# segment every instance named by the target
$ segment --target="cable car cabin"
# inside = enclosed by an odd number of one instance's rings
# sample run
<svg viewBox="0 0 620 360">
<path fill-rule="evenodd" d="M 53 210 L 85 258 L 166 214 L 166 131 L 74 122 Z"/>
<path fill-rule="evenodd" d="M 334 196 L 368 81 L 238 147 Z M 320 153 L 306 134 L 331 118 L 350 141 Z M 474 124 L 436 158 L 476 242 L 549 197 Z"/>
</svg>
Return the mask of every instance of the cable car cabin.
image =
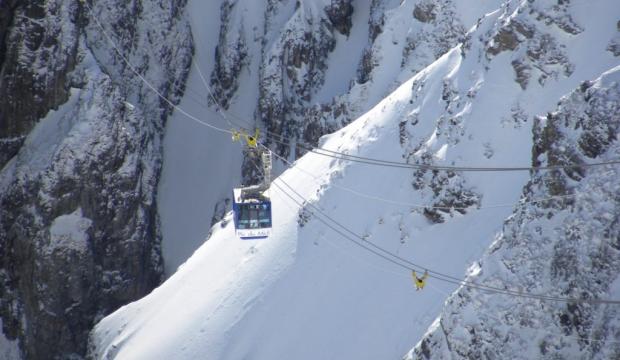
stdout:
<svg viewBox="0 0 620 360">
<path fill-rule="evenodd" d="M 233 191 L 233 204 L 234 222 L 236 233 L 241 239 L 256 239 L 268 237 L 271 233 L 272 224 L 271 205 L 269 194 L 269 190 L 242 197 L 242 188 L 235 188 Z"/>
</svg>

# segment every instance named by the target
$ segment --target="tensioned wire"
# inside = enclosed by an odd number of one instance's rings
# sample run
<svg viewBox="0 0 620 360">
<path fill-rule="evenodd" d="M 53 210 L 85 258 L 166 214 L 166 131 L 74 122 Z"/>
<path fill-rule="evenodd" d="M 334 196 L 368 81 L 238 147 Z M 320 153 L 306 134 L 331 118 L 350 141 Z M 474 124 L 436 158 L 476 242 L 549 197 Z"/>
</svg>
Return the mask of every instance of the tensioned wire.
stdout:
<svg viewBox="0 0 620 360">
<path fill-rule="evenodd" d="M 161 93 L 146 79 L 142 76 L 122 53 L 111 37 L 107 33 L 97 17 L 95 17 L 90 6 L 86 1 L 82 0 L 87 7 L 91 16 L 106 38 L 131 71 L 137 75 L 142 81 L 164 101 L 185 116 L 198 123 L 217 131 L 224 132 L 232 135 L 233 131 L 217 127 L 194 116 L 175 104 Z M 402 205 L 419 208 L 446 210 L 466 210 L 471 208 L 459 207 L 433 206 L 424 205 L 385 199 L 375 196 L 366 194 L 334 183 L 334 186 L 359 196 L 374 200 L 397 205 Z M 200 77 L 210 96 L 216 105 L 218 111 L 226 121 L 230 124 L 231 122 L 222 110 L 222 106 L 218 102 L 197 65 L 196 66 Z M 566 194 L 564 195 L 558 195 L 541 199 L 531 199 L 530 202 L 542 202 L 557 199 L 575 197 L 579 194 Z M 498 204 L 478 207 L 474 209 L 486 209 L 515 206 L 513 204 Z M 315 175 L 296 166 L 293 168 L 317 179 Z M 280 159 L 285 162 L 290 166 L 293 164 L 288 160 L 274 153 Z M 325 154 L 312 151 L 312 152 L 321 155 Z M 333 156 L 329 156 L 334 158 L 343 159 Z M 354 161 L 350 159 L 345 160 Z"/>
<path fill-rule="evenodd" d="M 354 155 L 322 148 L 318 148 L 306 143 L 299 141 L 299 139 L 292 141 L 279 134 L 266 130 L 265 133 L 269 135 L 273 141 L 277 144 L 289 146 L 293 145 L 309 152 L 324 156 L 341 159 L 373 165 L 399 168 L 412 169 L 465 172 L 491 172 L 514 171 L 528 171 L 549 170 L 572 169 L 619 164 L 620 160 L 613 160 L 602 162 L 578 164 L 536 166 L 506 167 L 487 167 L 455 166 L 446 166 L 426 164 L 416 164 L 379 159 Z M 214 96 L 209 86 L 202 76 L 203 83 L 218 108 L 218 112 L 225 118 L 227 122 L 231 122 L 224 112 L 222 107 Z M 247 120 L 228 111 L 227 112 L 229 116 L 246 124 L 250 124 Z M 249 132 L 249 129 L 233 121 L 236 126 Z"/>
<path fill-rule="evenodd" d="M 543 333 L 554 338 L 561 338 L 578 340 L 612 344 L 620 344 L 620 341 L 609 340 L 578 336 L 551 333 L 543 329 L 521 325 L 516 323 L 512 324 L 509 324 L 495 316 L 485 313 L 489 317 L 497 321 L 502 324 L 515 328 L 532 330 L 537 333 Z M 359 262 L 370 266 L 388 274 L 399 277 L 411 279 L 411 275 L 405 275 L 400 271 L 396 272 L 369 261 L 365 258 L 353 255 L 351 252 L 344 249 L 329 241 L 324 242 L 335 249 L 344 256 L 354 259 Z M 429 288 L 433 291 L 445 297 L 446 299 L 450 297 L 450 294 L 443 290 L 437 287 L 431 283 L 427 283 L 425 288 Z M 293 208 L 289 206 L 289 209 L 293 210 Z M 298 206 L 300 204 L 294 203 Z M 283 200 L 287 200 L 284 197 Z"/>
<path fill-rule="evenodd" d="M 390 204 L 397 205 L 407 206 L 415 208 L 421 208 L 443 210 L 471 210 L 471 207 L 431 206 L 387 199 L 367 194 L 336 184 L 331 184 L 335 187 L 361 197 Z M 204 86 L 209 96 L 216 107 L 216 112 L 220 114 L 231 127 L 235 127 L 243 129 L 249 133 L 250 130 L 237 122 L 230 120 L 227 114 L 236 119 L 246 124 L 250 124 L 247 120 L 234 114 L 229 111 L 225 112 L 212 90 L 202 72 L 198 64 L 194 62 L 195 67 Z M 289 168 L 293 168 L 318 181 L 319 177 L 304 169 L 294 165 L 287 159 L 274 152 L 275 156 L 287 164 Z M 527 200 L 532 203 L 543 202 L 558 199 L 573 198 L 578 196 L 578 194 L 567 194 L 563 195 L 557 195 L 545 198 Z M 514 202 L 509 204 L 498 204 L 475 207 L 472 209 L 486 209 L 508 207 L 514 206 Z M 266 131 L 266 132 L 281 139 L 281 136 L 272 132 Z M 275 142 L 280 144 L 287 145 L 290 143 L 284 143 L 280 141 Z M 264 144 L 258 143 L 267 150 L 269 150 Z M 324 155 L 311 150 L 310 152 L 320 155 Z M 196 53 L 196 59 L 200 61 Z"/>
<path fill-rule="evenodd" d="M 562 338 L 612 344 L 620 344 L 620 341 L 598 339 L 590 337 L 586 337 L 560 334 L 554 334 L 539 328 L 524 326 L 517 323 L 509 324 L 495 316 L 486 313 L 486 315 L 502 324 L 518 328 L 532 330 L 538 333 L 543 333 L 554 338 Z M 324 242 L 335 249 L 344 256 L 354 259 L 359 262 L 373 267 L 385 273 L 398 277 L 411 279 L 411 275 L 406 275 L 401 271 L 396 272 L 369 261 L 365 258 L 360 256 L 356 256 L 351 252 L 344 249 L 329 241 Z M 448 293 L 429 282 L 426 284 L 426 288 L 429 288 L 433 291 L 445 297 L 446 299 L 450 297 Z M 282 201 L 292 210 L 294 210 L 286 201 Z M 284 197 L 283 200 L 287 200 Z M 296 203 L 294 204 L 298 205 L 300 204 Z"/>
<path fill-rule="evenodd" d="M 303 209 L 305 203 L 312 208 L 309 212 L 318 220 L 342 236 L 356 245 L 396 265 L 408 270 L 416 270 L 418 271 L 427 270 L 431 278 L 450 283 L 493 293 L 543 300 L 572 303 L 611 304 L 616 304 L 620 305 L 620 300 L 593 299 L 577 298 L 565 298 L 541 294 L 533 294 L 485 285 L 447 275 L 412 262 L 396 254 L 390 252 L 364 239 L 364 238 L 332 218 L 311 202 L 306 199 L 280 177 L 272 182 L 276 187 Z M 275 182 L 280 182 L 301 200 L 296 199 L 286 190 Z"/>
<path fill-rule="evenodd" d="M 620 164 L 620 160 L 612 160 L 601 162 L 591 163 L 541 166 L 501 167 L 446 166 L 438 165 L 410 163 L 393 161 L 353 155 L 323 148 L 317 148 L 298 140 L 294 141 L 287 139 L 282 135 L 266 130 L 264 132 L 270 136 L 274 143 L 286 146 L 294 146 L 315 154 L 328 157 L 362 163 L 370 165 L 407 169 L 464 172 L 502 172 L 525 171 L 545 171 L 567 169 L 575 169 Z M 217 106 L 220 113 L 226 120 L 230 122 L 229 118 L 225 115 L 215 97 L 211 95 Z M 228 111 L 228 115 L 247 124 L 249 123 L 242 118 L 237 116 Z M 237 123 L 233 122 L 236 126 L 249 132 L 252 131 Z"/>
<path fill-rule="evenodd" d="M 103 26 L 94 15 L 90 6 L 85 0 L 80 0 L 87 6 L 88 10 L 96 24 L 110 44 L 132 72 L 153 91 L 159 97 L 183 115 L 198 123 L 214 130 L 233 135 L 233 131 L 215 126 L 194 116 L 175 104 L 156 89 L 147 79 L 142 76 L 122 53 L 112 38 L 108 34 Z M 446 209 L 446 207 L 438 206 L 427 206 L 420 204 L 415 204 L 383 199 L 375 196 L 364 194 L 354 190 L 343 187 L 339 185 L 334 185 L 336 186 L 357 195 L 376 200 L 399 205 L 403 205 L 420 208 L 439 209 Z M 216 105 L 216 111 L 221 114 L 224 119 L 230 124 L 231 122 L 223 111 L 221 106 L 208 85 L 200 70 L 199 75 L 205 86 L 208 91 L 209 95 Z M 507 207 L 513 206 L 513 204 L 500 204 L 498 205 L 478 207 L 478 209 L 486 208 Z M 576 194 L 568 194 L 566 195 L 559 195 L 555 197 L 572 197 Z M 291 163 L 284 158 L 274 153 L 277 157 L 286 162 L 290 165 Z M 449 209 L 459 210 L 463 210 L 468 208 L 462 208 L 452 207 Z M 309 175 L 310 173 L 302 169 L 297 169 Z M 545 201 L 550 199 L 543 199 L 539 201 Z"/>
<path fill-rule="evenodd" d="M 336 188 L 337 188 L 345 191 L 357 196 L 372 200 L 400 206 L 406 206 L 414 208 L 446 210 L 477 210 L 510 207 L 514 207 L 515 203 L 498 204 L 483 206 L 475 206 L 467 207 L 426 205 L 407 202 L 388 199 L 364 193 L 338 184 L 334 182 L 330 184 Z M 288 168 L 294 169 L 314 179 L 315 183 L 319 184 L 320 177 L 302 168 L 298 165 L 296 165 L 284 157 L 274 152 L 271 153 L 283 162 L 286 163 Z M 571 194 L 557 195 L 544 198 L 526 200 L 529 202 L 536 203 L 554 200 L 560 200 L 570 198 L 578 198 L 581 194 L 573 193 Z M 266 150 L 269 150 L 267 146 L 262 143 L 257 143 Z"/>
<path fill-rule="evenodd" d="M 572 335 L 556 334 L 551 333 L 542 329 L 520 325 L 516 323 L 512 324 L 508 324 L 500 319 L 490 314 L 485 314 L 488 316 L 502 324 L 523 329 L 533 330 L 538 333 L 542 333 L 555 338 L 562 338 L 612 344 L 620 344 L 620 341 L 600 339 L 589 337 L 576 336 Z M 366 264 L 391 275 L 404 278 L 411 278 L 410 275 L 405 275 L 400 271 L 396 272 L 383 267 L 366 260 L 366 258 L 355 256 L 351 252 L 341 248 L 330 241 L 326 241 L 325 243 L 332 247 L 345 256 L 357 260 L 358 262 Z M 427 283 L 426 287 L 430 288 L 437 293 L 447 298 L 451 295 L 438 288 L 431 283 Z M 284 192 L 282 188 L 278 189 L 290 200 L 295 201 L 288 194 Z M 297 202 L 293 202 L 298 206 L 301 205 Z M 330 227 L 332 230 L 337 231 L 336 229 Z M 289 209 L 296 210 L 292 208 L 289 205 Z M 283 200 L 287 200 L 284 197 Z"/>
</svg>

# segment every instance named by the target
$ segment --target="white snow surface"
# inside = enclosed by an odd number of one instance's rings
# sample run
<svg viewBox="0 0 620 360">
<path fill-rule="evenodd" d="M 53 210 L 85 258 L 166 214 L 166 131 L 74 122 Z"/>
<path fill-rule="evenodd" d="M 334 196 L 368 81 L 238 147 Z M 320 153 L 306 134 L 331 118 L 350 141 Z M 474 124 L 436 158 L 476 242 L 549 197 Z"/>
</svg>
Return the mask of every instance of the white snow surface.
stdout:
<svg viewBox="0 0 620 360">
<path fill-rule="evenodd" d="M 17 360 L 21 359 L 21 355 L 19 349 L 19 342 L 16 340 L 10 340 L 5 336 L 3 332 L 0 332 L 0 359 L 7 360 Z M 0 329 L 2 326 L 2 321 L 0 318 Z"/>
<path fill-rule="evenodd" d="M 50 233 L 50 242 L 48 246 L 48 251 L 52 252 L 57 249 L 63 251 L 70 250 L 80 252 L 84 252 L 88 251 L 88 236 L 87 231 L 93 222 L 89 219 L 83 216 L 82 209 L 78 208 L 77 210 L 70 214 L 59 216 L 53 221 L 49 231 Z"/>
</svg>

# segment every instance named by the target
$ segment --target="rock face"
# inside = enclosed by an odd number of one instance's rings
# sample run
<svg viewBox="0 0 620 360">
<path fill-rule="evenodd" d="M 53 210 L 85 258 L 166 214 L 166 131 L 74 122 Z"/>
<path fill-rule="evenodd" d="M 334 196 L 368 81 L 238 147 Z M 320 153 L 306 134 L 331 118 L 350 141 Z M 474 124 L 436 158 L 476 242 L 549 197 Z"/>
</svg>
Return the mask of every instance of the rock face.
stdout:
<svg viewBox="0 0 620 360">
<path fill-rule="evenodd" d="M 314 91 L 324 83 L 328 55 L 335 47 L 334 30 L 325 12 L 315 13 L 314 8 L 301 6 L 295 12 L 275 45 L 265 49 L 265 56 L 262 61 L 261 68 L 260 94 L 258 108 L 260 117 L 264 122 L 268 131 L 285 139 L 294 139 L 300 137 L 305 117 L 305 109 L 309 106 Z M 288 142 L 274 144 L 278 153 L 286 157 L 294 150 Z M 270 11 L 278 12 L 277 7 Z M 330 7 L 328 11 L 334 8 Z"/>
<path fill-rule="evenodd" d="M 424 2 L 424 8 L 434 14 L 432 18 L 419 19 L 416 3 L 373 1 L 369 4 L 347 0 L 322 1 L 311 4 L 290 1 L 267 1 L 264 7 L 264 18 L 260 28 L 248 29 L 244 12 L 245 1 L 224 1 L 221 10 L 220 36 L 216 53 L 216 64 L 211 75 L 211 84 L 222 106 L 227 107 L 239 91 L 239 82 L 244 70 L 258 69 L 258 97 L 254 112 L 254 121 L 263 129 L 264 139 L 281 157 L 297 158 L 306 151 L 294 145 L 298 140 L 315 146 L 321 136 L 340 128 L 370 109 L 381 97 L 369 99 L 369 93 L 380 93 L 386 95 L 394 84 L 386 79 L 407 69 L 407 77 L 434 61 L 464 38 L 465 29 L 451 0 L 430 0 Z M 355 70 L 345 81 L 349 83 L 344 90 L 328 96 L 320 94 L 326 82 L 328 68 L 335 65 L 330 63 L 330 57 L 339 45 L 351 37 L 354 25 L 363 32 L 366 39 L 354 52 L 360 56 L 347 59 Z M 383 57 L 394 51 L 386 45 L 386 38 L 407 38 L 395 44 L 402 56 L 396 60 L 396 68 L 389 70 L 389 75 L 379 69 Z M 256 43 L 261 53 L 251 52 L 251 42 Z M 352 24 L 355 14 L 366 23 Z M 402 23 L 410 23 L 403 29 Z M 380 80 L 373 84 L 372 79 Z"/>
<path fill-rule="evenodd" d="M 0 77 L 0 168 L 16 154 L 26 136 L 38 120 L 51 109 L 66 101 L 68 96 L 66 77 L 75 65 L 79 19 L 77 2 L 64 4 L 52 1 L 36 0 L 21 5 L 16 1 L 3 2 L 0 6 L 0 66 L 2 70 Z"/>
<path fill-rule="evenodd" d="M 161 161 L 163 127 L 171 107 L 153 92 L 149 85 L 174 102 L 180 98 L 191 59 L 192 45 L 189 27 L 180 17 L 186 1 L 97 1 L 90 3 L 66 0 L 42 0 L 27 3 L 3 2 L 0 8 L 0 30 L 3 52 L 0 105 L 0 133 L 3 137 L 0 179 L 0 312 L 5 337 L 18 340 L 23 357 L 28 359 L 81 358 L 86 354 L 89 330 L 96 321 L 117 308 L 146 294 L 160 283 L 163 271 L 160 247 L 160 234 L 155 201 Z M 147 81 L 148 86 L 135 74 L 134 69 Z"/>
<path fill-rule="evenodd" d="M 35 359 L 82 357 L 86 352 L 88 332 L 93 323 L 120 306 L 144 295 L 161 282 L 162 264 L 155 194 L 161 165 L 163 127 L 172 108 L 152 90 L 176 102 L 182 94 L 192 54 L 191 34 L 182 16 L 185 1 L 34 0 L 27 3 L 7 0 L 0 2 L 0 312 L 5 338 L 18 341 L 24 357 Z M 403 82 L 461 43 L 459 62 L 476 57 L 481 68 L 468 68 L 468 77 L 445 76 L 431 93 L 423 77 L 414 84 L 410 105 L 434 101 L 442 110 L 436 113 L 411 112 L 402 118 L 399 134 L 405 162 L 431 165 L 450 147 L 474 140 L 468 126 L 472 117 L 500 119 L 502 127 L 525 128 L 541 106 L 529 91 L 577 76 L 570 43 L 586 30 L 574 20 L 570 1 L 494 1 L 493 14 L 475 21 L 491 11 L 473 8 L 462 11 L 462 2 L 452 0 L 368 1 L 221 0 L 219 37 L 209 84 L 223 109 L 250 108 L 248 123 L 235 125 L 262 129 L 261 139 L 282 156 L 293 159 L 305 153 L 296 143 L 317 144 L 321 136 L 334 131 L 367 111 Z M 503 233 L 482 263 L 482 271 L 473 280 L 527 285 L 530 292 L 550 288 L 550 283 L 561 282 L 557 297 L 604 297 L 618 270 L 618 196 L 616 168 L 576 168 L 534 175 L 524 193 L 527 198 L 580 193 L 591 196 L 521 206 L 506 223 Z M 464 288 L 449 303 L 441 320 L 413 354 L 422 357 L 492 357 L 518 357 L 516 342 L 529 341 L 541 350 L 530 357 L 552 357 L 554 348 L 580 351 L 586 357 L 617 358 L 617 349 L 606 343 L 618 326 L 607 319 L 619 318 L 611 307 L 551 304 L 514 299 L 503 304 Z M 534 164 L 583 163 L 618 158 L 617 70 L 594 82 L 587 82 L 561 103 L 556 111 L 536 120 L 532 151 Z M 418 170 L 411 174 L 411 184 L 430 208 L 420 210 L 432 224 L 447 222 L 483 202 L 473 183 L 459 173 Z M 470 114 L 492 62 L 507 57 L 507 84 L 529 95 L 492 114 Z M 566 336 L 598 339 L 573 350 L 555 335 L 547 338 L 534 331 L 531 338 L 521 338 L 517 330 L 494 327 L 494 321 L 535 329 L 537 320 L 527 312 L 541 306 L 540 318 L 554 324 Z M 610 37 L 603 39 L 606 56 L 618 58 L 620 51 L 620 24 L 615 21 Z M 243 169 L 247 182 L 261 175 L 254 171 L 255 153 L 249 151 Z M 537 247 L 550 264 L 533 262 L 530 269 L 519 267 Z M 484 320 L 476 324 L 457 315 L 472 310 Z M 486 159 L 501 151 L 480 139 Z M 602 274 L 600 280 L 581 270 L 587 261 Z M 230 205 L 223 200 L 215 205 L 217 222 Z M 496 313 L 482 314 L 480 303 L 496 306 Z M 500 344 L 490 342 L 500 334 L 507 340 Z M 421 123 L 434 123 L 428 132 Z M 546 274 L 540 283 L 533 274 Z M 338 84 L 328 84 L 336 76 Z"/>
<path fill-rule="evenodd" d="M 503 230 L 481 261 L 474 267 L 468 281 L 489 286 L 502 287 L 506 284 L 515 284 L 512 290 L 561 298 L 608 299 L 619 293 L 620 253 L 620 188 L 617 165 L 594 167 L 581 167 L 534 173 L 523 194 L 523 201 L 504 225 Z M 463 287 L 449 298 L 440 317 L 407 358 L 420 359 L 454 359 L 479 358 L 550 359 L 565 358 L 610 359 L 620 357 L 620 347 L 616 340 L 620 328 L 617 305 L 576 302 L 548 301 L 493 294 L 468 287 Z M 562 99 L 555 111 L 537 119 L 534 129 L 533 159 L 536 165 L 560 165 L 602 162 L 618 159 L 620 152 L 620 142 L 617 136 L 620 125 L 620 67 L 616 67 L 595 81 L 583 83 L 581 87 Z M 573 196 L 532 203 L 528 199 L 568 194 Z"/>
<path fill-rule="evenodd" d="M 336 29 L 342 34 L 347 36 L 350 34 L 350 30 L 352 26 L 352 16 L 354 9 L 352 4 L 352 0 L 334 0 L 330 5 L 325 8 L 325 11 L 327 14 L 331 24 Z"/>
<path fill-rule="evenodd" d="M 617 31 L 613 38 L 610 41 L 608 45 L 606 50 L 612 53 L 615 57 L 619 57 L 620 55 L 620 20 L 619 20 L 616 25 L 616 29 Z"/>
<path fill-rule="evenodd" d="M 223 107 L 227 108 L 229 100 L 238 88 L 238 80 L 242 69 L 248 65 L 247 60 L 248 52 L 247 45 L 247 41 L 244 36 L 243 24 L 238 24 L 239 28 L 235 28 L 231 20 L 235 3 L 234 1 L 224 1 L 221 6 L 221 12 L 220 16 L 222 22 L 218 44 L 215 51 L 216 57 L 216 63 L 211 78 L 211 83 L 214 90 L 215 96 Z"/>
<path fill-rule="evenodd" d="M 490 58 L 504 51 L 513 51 L 512 60 L 512 66 L 515 72 L 516 80 L 522 88 L 526 89 L 532 77 L 536 79 L 539 84 L 544 85 L 548 78 L 557 79 L 560 75 L 570 76 L 574 70 L 574 66 L 568 59 L 566 47 L 546 29 L 538 24 L 543 23 L 547 26 L 553 26 L 563 31 L 565 36 L 579 35 L 583 30 L 573 19 L 570 13 L 570 1 L 561 1 L 557 4 L 550 4 L 546 1 L 530 2 L 525 6 L 517 8 L 514 16 L 510 17 L 488 44 L 487 53 Z M 508 7 L 507 12 L 512 11 Z"/>
<path fill-rule="evenodd" d="M 252 0 L 224 0 L 220 7 L 220 26 L 213 68 L 210 75 L 210 86 L 222 110 L 229 113 L 230 127 L 246 127 L 251 133 L 255 127 L 261 129 L 261 140 L 280 156 L 292 161 L 304 154 L 308 147 L 317 145 L 321 136 L 331 133 L 368 111 L 397 86 L 444 54 L 464 39 L 471 19 L 462 19 L 454 0 L 396 1 L 371 1 L 327 0 L 308 2 L 290 0 L 257 2 Z M 242 169 L 242 183 L 249 184 L 260 181 L 255 172 L 256 165 L 251 152 L 246 152 Z M 471 12 L 483 16 L 483 10 L 475 9 Z"/>
</svg>

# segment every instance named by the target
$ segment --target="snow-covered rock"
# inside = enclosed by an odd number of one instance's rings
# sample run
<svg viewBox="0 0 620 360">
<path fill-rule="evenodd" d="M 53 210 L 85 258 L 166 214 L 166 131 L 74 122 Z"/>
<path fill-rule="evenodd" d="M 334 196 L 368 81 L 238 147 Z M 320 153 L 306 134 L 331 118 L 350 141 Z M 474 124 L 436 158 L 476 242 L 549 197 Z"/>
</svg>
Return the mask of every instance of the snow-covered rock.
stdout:
<svg viewBox="0 0 620 360">
<path fill-rule="evenodd" d="M 592 359 L 612 359 L 620 357 L 620 345 L 617 340 L 620 333 L 619 304 L 589 304 L 588 300 L 620 299 L 620 195 L 619 170 L 616 164 L 596 167 L 579 167 L 536 172 L 525 188 L 522 200 L 511 217 L 507 219 L 493 244 L 478 263 L 479 270 L 466 280 L 479 284 L 521 292 L 559 298 L 582 299 L 586 302 L 572 302 L 534 299 L 493 293 L 463 286 L 449 298 L 440 316 L 407 358 L 414 359 L 460 359 L 479 358 L 546 359 L 569 358 Z M 534 128 L 535 144 L 533 154 L 536 165 L 545 166 L 594 163 L 617 160 L 620 156 L 620 67 L 616 67 L 592 82 L 586 82 L 561 100 L 556 110 L 538 119 Z M 574 196 L 533 203 L 527 200 L 569 194 Z"/>
<path fill-rule="evenodd" d="M 17 1 L 3 1 L 0 5 L 0 65 L 2 69 L 0 79 L 0 167 L 4 166 L 18 151 L 28 133 L 34 126 L 50 109 L 55 108 L 66 101 L 69 95 L 69 87 L 66 86 L 68 73 L 73 69 L 76 63 L 76 53 L 78 44 L 80 12 L 78 2 L 60 1 L 33 1 L 21 4 Z"/>
<path fill-rule="evenodd" d="M 239 83 L 243 68 L 252 71 L 258 63 L 259 93 L 254 114 L 260 125 L 270 132 L 266 139 L 280 155 L 297 157 L 305 152 L 293 146 L 294 140 L 299 139 L 315 145 L 320 136 L 334 131 L 367 111 L 401 83 L 442 55 L 465 38 L 466 28 L 473 25 L 472 16 L 482 17 L 488 5 L 461 13 L 452 0 L 405 1 L 306 1 L 268 1 L 264 8 L 244 1 L 224 1 L 221 7 L 220 35 L 216 53 L 216 60 L 210 82 L 222 105 L 235 111 L 234 96 L 245 91 L 241 87 L 255 87 L 254 83 L 243 85 Z M 263 19 L 251 18 L 261 9 L 264 14 Z M 280 144 L 280 136 L 293 142 Z M 247 107 L 248 103 L 238 104 Z"/>
<path fill-rule="evenodd" d="M 19 344 L 21 356 L 28 359 L 79 358 L 85 355 L 88 335 L 93 323 L 120 306 L 143 296 L 160 283 L 163 273 L 155 195 L 161 166 L 163 129 L 171 108 L 141 80 L 134 70 L 164 96 L 178 102 L 191 59 L 192 49 L 190 29 L 182 15 L 184 1 L 100 1 L 90 2 L 50 0 L 24 3 L 2 2 L 2 9 L 12 21 L 0 23 L 3 41 L 0 116 L 3 144 L 7 144 L 5 135 L 17 140 L 2 150 L 0 185 L 0 312 L 4 344 Z M 8 350 L 1 355 L 16 356 L 15 351 Z M 123 55 L 133 68 L 126 64 Z"/>
</svg>

